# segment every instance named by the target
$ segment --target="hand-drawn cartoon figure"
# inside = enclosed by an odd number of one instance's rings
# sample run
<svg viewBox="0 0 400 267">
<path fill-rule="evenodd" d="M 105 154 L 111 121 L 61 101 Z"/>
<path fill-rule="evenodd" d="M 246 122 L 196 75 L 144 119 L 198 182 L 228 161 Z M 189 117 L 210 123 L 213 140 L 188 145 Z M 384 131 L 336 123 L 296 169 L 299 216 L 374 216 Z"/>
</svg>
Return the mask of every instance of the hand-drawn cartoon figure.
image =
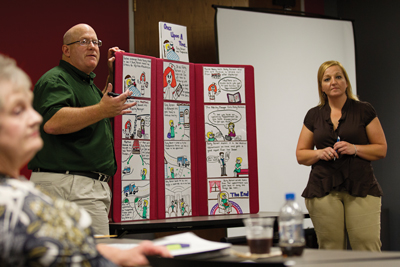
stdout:
<svg viewBox="0 0 400 267">
<path fill-rule="evenodd" d="M 175 93 L 174 88 L 175 88 L 177 84 L 175 76 L 174 65 L 172 64 L 170 64 L 170 66 L 166 68 L 163 74 L 163 79 L 164 95 L 164 99 L 171 99 L 176 100 L 178 96 L 179 95 Z"/>
<path fill-rule="evenodd" d="M 211 131 L 207 133 L 207 141 L 215 141 L 215 136 L 213 132 Z"/>
<path fill-rule="evenodd" d="M 242 159 L 241 157 L 237 157 L 236 160 L 236 162 L 234 172 L 234 177 L 238 177 L 238 173 L 242 172 L 241 171 L 241 167 Z"/>
<path fill-rule="evenodd" d="M 142 136 L 146 135 L 145 134 L 145 120 L 142 118 L 140 122 L 140 127 Z"/>
<path fill-rule="evenodd" d="M 132 96 L 137 96 L 137 97 L 141 96 L 141 94 L 139 90 L 136 87 L 135 77 L 133 76 L 127 75 L 125 76 L 124 85 L 124 91 L 126 91 L 128 89 L 133 92 Z"/>
<path fill-rule="evenodd" d="M 142 180 L 145 180 L 146 178 L 147 173 L 147 169 L 145 168 L 143 168 L 140 173 L 141 175 Z"/>
<path fill-rule="evenodd" d="M 144 200 L 143 203 L 143 213 L 142 217 L 143 219 L 147 219 L 147 212 L 148 204 L 148 200 Z"/>
<path fill-rule="evenodd" d="M 229 200 L 228 195 L 228 193 L 224 191 L 218 194 L 218 202 L 219 212 L 222 213 L 229 214 L 232 210 L 232 204 Z"/>
<path fill-rule="evenodd" d="M 133 81 L 130 75 L 126 75 L 124 81 L 124 91 L 126 91 L 128 89 L 130 88 L 128 87 L 135 86 L 137 85 L 134 82 L 134 78 Z"/>
<path fill-rule="evenodd" d="M 167 138 L 171 138 L 169 139 L 175 138 L 175 128 L 173 120 L 171 120 L 169 121 L 170 129 L 170 130 L 168 134 L 167 133 Z"/>
<path fill-rule="evenodd" d="M 168 213 L 170 217 L 175 216 L 173 217 L 177 217 L 177 213 L 179 212 L 178 200 L 172 200 L 170 206 L 169 205 L 169 209 Z"/>
<path fill-rule="evenodd" d="M 148 86 L 148 82 L 146 82 L 146 78 L 145 73 L 144 71 L 140 76 L 139 80 L 141 87 L 141 95 L 143 96 L 145 93 L 145 88 L 149 87 Z"/>
<path fill-rule="evenodd" d="M 170 40 L 165 40 L 164 43 L 164 58 L 171 60 L 179 61 L 180 60 L 178 55 L 176 54 L 175 49 L 172 42 L 171 44 L 169 41 Z"/>
<path fill-rule="evenodd" d="M 226 161 L 228 161 L 228 159 L 225 159 L 225 157 L 224 152 L 220 152 L 219 154 L 220 158 L 218 160 L 219 164 L 220 162 L 221 170 L 221 176 L 227 176 L 226 171 Z"/>
<path fill-rule="evenodd" d="M 171 174 L 171 178 L 175 178 L 174 175 L 174 169 L 172 166 L 170 169 Z"/>
<path fill-rule="evenodd" d="M 172 212 L 174 212 L 174 209 L 176 204 L 174 200 L 171 201 L 171 207 L 170 205 Z"/>
<path fill-rule="evenodd" d="M 128 138 L 133 138 L 133 134 L 131 134 L 132 127 L 132 123 L 130 119 L 125 123 L 125 125 L 124 129 L 125 127 L 124 133 L 125 131 L 125 138 L 130 139 Z"/>
<path fill-rule="evenodd" d="M 215 96 L 219 94 L 221 91 L 217 89 L 217 85 L 215 83 L 211 83 L 213 84 L 209 85 L 208 90 L 208 94 L 210 102 L 211 101 L 215 101 Z"/>
<path fill-rule="evenodd" d="M 181 211 L 182 217 L 184 215 L 185 211 L 185 203 L 183 197 L 181 200 L 180 206 L 181 204 Z"/>
<path fill-rule="evenodd" d="M 225 138 L 227 141 L 231 141 L 235 136 L 236 138 L 236 134 L 234 129 L 235 125 L 233 122 L 230 122 L 228 125 L 228 135 L 225 136 Z"/>
</svg>

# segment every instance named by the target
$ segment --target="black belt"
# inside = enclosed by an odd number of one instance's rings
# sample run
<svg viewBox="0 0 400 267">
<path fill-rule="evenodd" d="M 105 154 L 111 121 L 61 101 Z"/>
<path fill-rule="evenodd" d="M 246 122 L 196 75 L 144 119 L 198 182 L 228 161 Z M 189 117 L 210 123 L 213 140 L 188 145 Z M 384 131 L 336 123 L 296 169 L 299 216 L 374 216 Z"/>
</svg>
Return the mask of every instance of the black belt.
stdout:
<svg viewBox="0 0 400 267">
<path fill-rule="evenodd" d="M 111 178 L 111 176 L 100 173 L 94 172 L 88 172 L 70 171 L 62 171 L 50 170 L 41 168 L 37 168 L 32 171 L 34 172 L 42 172 L 61 173 L 66 174 L 84 176 L 93 179 L 98 180 L 104 182 L 109 182 Z"/>
</svg>

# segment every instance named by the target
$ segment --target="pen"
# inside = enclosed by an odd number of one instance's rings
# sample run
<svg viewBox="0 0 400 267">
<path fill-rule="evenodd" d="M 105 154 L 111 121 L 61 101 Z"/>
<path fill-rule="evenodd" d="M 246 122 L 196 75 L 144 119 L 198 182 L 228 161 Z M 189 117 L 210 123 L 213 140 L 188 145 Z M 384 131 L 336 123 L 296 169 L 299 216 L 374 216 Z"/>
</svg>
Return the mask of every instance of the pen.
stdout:
<svg viewBox="0 0 400 267">
<path fill-rule="evenodd" d="M 94 235 L 94 238 L 108 238 L 117 237 L 117 235 Z"/>
<path fill-rule="evenodd" d="M 121 95 L 120 94 L 112 92 L 108 92 L 107 94 L 112 97 L 116 97 Z M 134 99 L 134 97 L 132 96 L 128 96 L 127 99 Z"/>
<path fill-rule="evenodd" d="M 183 248 L 187 248 L 190 247 L 190 244 L 175 243 L 173 244 L 167 244 L 165 245 L 168 250 L 178 250 Z"/>
<path fill-rule="evenodd" d="M 337 140 L 338 143 L 340 141 L 340 137 L 338 135 Z M 334 160 L 336 160 L 336 157 L 334 157 Z M 336 151 L 337 153 L 337 150 Z"/>
</svg>

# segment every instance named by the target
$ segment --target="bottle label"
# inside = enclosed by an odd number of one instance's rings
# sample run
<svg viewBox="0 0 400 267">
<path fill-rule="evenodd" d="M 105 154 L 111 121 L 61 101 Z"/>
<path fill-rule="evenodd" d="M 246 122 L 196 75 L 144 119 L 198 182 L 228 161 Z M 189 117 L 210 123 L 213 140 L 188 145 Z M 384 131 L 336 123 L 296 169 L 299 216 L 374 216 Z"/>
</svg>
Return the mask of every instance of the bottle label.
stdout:
<svg viewBox="0 0 400 267">
<path fill-rule="evenodd" d="M 302 223 L 296 223 L 292 220 L 293 221 L 281 222 L 280 221 L 279 227 L 279 231 L 280 241 L 283 242 L 287 243 L 304 242 L 304 231 Z"/>
</svg>

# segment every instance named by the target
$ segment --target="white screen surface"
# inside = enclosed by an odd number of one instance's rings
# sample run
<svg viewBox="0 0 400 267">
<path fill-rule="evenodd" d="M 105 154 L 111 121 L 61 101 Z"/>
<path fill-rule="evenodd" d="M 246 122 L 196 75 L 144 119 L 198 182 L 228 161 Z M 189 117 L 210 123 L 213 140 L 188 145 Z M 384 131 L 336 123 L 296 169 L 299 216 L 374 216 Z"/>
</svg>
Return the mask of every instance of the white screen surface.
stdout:
<svg viewBox="0 0 400 267">
<path fill-rule="evenodd" d="M 219 64 L 244 64 L 253 65 L 255 70 L 256 117 L 257 128 L 259 191 L 260 211 L 278 211 L 284 202 L 285 192 L 295 192 L 298 203 L 306 210 L 301 194 L 306 186 L 311 167 L 299 165 L 296 159 L 295 151 L 305 115 L 308 110 L 318 104 L 317 72 L 320 65 L 327 60 L 339 60 L 347 70 L 354 93 L 356 94 L 355 57 L 353 27 L 350 21 L 335 20 L 246 11 L 226 8 L 217 8 L 216 23 L 219 59 Z"/>
</svg>

